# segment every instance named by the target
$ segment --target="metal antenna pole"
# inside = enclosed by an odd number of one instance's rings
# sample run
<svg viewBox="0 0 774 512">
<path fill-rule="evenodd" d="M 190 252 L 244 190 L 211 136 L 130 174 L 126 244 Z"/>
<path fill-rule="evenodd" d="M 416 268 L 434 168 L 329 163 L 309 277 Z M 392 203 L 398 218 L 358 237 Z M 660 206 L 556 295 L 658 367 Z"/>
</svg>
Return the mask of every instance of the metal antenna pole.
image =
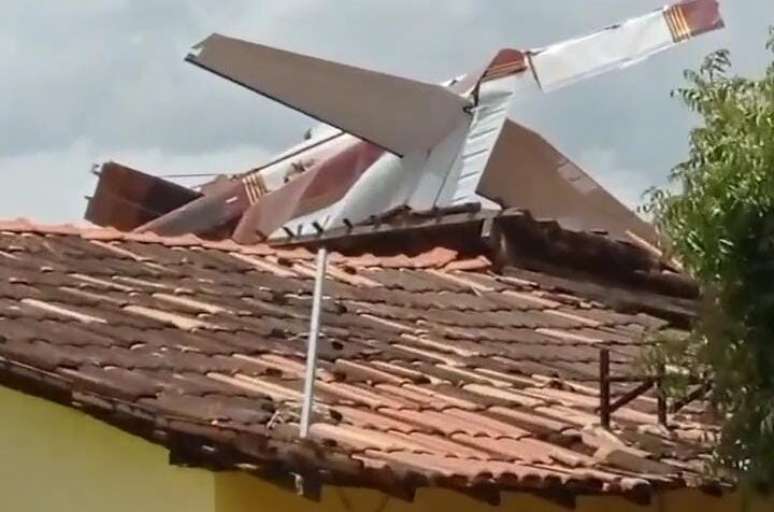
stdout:
<svg viewBox="0 0 774 512">
<path fill-rule="evenodd" d="M 320 318 L 323 288 L 327 263 L 327 250 L 323 247 L 319 247 L 317 254 L 315 282 L 306 359 L 306 370 L 303 403 L 300 426 L 300 437 L 303 439 L 307 438 L 311 419 L 314 399 L 314 390 L 317 360 L 317 344 L 320 327 Z"/>
</svg>

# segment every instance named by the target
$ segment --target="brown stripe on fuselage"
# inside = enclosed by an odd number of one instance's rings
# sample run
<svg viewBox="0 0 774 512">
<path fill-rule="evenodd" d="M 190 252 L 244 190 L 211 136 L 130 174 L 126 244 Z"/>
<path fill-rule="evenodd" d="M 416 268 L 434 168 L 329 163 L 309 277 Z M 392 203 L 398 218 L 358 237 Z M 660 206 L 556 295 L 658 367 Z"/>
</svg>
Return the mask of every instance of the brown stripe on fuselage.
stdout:
<svg viewBox="0 0 774 512">
<path fill-rule="evenodd" d="M 684 17 L 681 5 L 676 5 L 668 8 L 664 13 L 668 25 L 674 42 L 681 42 L 691 37 L 691 31 Z"/>
<path fill-rule="evenodd" d="M 248 199 L 251 205 L 256 203 L 267 191 L 263 178 L 259 174 L 254 172 L 246 175 L 241 179 Z"/>
<path fill-rule="evenodd" d="M 677 24 L 676 19 L 673 12 L 673 7 L 669 7 L 663 11 L 663 15 L 669 29 L 673 42 L 679 41 L 680 35 L 680 30 Z"/>
<path fill-rule="evenodd" d="M 357 141 L 318 163 L 301 175 L 279 189 L 265 195 L 245 213 L 234 233 L 234 239 L 241 243 L 251 243 L 257 239 L 257 232 L 266 237 L 293 219 L 329 206 L 342 198 L 353 185 L 385 152 L 382 148 L 364 141 Z"/>
</svg>

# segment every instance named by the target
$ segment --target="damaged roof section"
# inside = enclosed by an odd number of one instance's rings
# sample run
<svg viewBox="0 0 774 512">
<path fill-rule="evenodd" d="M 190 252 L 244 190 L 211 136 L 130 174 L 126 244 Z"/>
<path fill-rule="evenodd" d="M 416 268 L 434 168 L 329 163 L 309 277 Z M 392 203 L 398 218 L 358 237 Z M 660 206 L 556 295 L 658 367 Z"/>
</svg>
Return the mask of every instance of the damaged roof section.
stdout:
<svg viewBox="0 0 774 512">
<path fill-rule="evenodd" d="M 80 409 L 129 432 L 168 447 L 174 463 L 222 469 L 239 469 L 284 482 L 301 473 L 306 481 L 372 487 L 409 499 L 418 486 L 445 486 L 492 502 L 500 491 L 526 491 L 563 496 L 587 493 L 615 493 L 646 500 L 657 489 L 702 485 L 708 443 L 718 434 L 700 406 L 691 403 L 668 417 L 668 428 L 659 423 L 657 400 L 651 391 L 612 412 L 610 433 L 600 428 L 599 349 L 609 351 L 612 401 L 619 400 L 637 386 L 642 372 L 638 361 L 654 331 L 674 328 L 679 306 L 691 309 L 690 291 L 678 287 L 669 294 L 660 281 L 649 281 L 651 314 L 624 299 L 641 294 L 613 276 L 595 281 L 516 266 L 496 267 L 485 253 L 466 253 L 442 245 L 405 254 L 332 254 L 323 310 L 315 413 L 308 442 L 298 439 L 298 418 L 314 271 L 313 254 L 304 248 L 243 247 L 231 242 L 209 242 L 190 236 L 176 239 L 111 230 L 37 226 L 22 221 L 0 224 L 0 383 Z M 591 250 L 591 240 L 585 246 L 553 227 L 551 236 L 577 255 Z M 652 261 L 641 248 L 588 235 L 600 241 L 599 252 L 611 242 L 643 261 Z M 509 232 L 505 218 L 494 227 Z"/>
</svg>

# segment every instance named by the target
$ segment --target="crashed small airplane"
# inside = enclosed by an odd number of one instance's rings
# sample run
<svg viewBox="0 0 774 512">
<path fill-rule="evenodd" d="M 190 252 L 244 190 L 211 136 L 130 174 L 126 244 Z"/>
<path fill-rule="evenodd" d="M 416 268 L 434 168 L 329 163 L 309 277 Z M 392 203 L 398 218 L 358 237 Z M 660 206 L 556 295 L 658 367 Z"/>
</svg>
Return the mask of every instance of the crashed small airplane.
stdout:
<svg viewBox="0 0 774 512">
<path fill-rule="evenodd" d="M 319 120 L 322 124 L 310 129 L 304 141 L 258 168 L 238 175 L 224 175 L 193 190 L 112 162 L 101 165 L 96 192 L 89 202 L 86 218 L 95 224 L 168 236 L 193 233 L 204 237 L 231 238 L 240 243 L 277 242 L 310 237 L 324 238 L 332 232 L 379 221 L 399 213 L 426 213 L 470 207 L 484 209 L 522 208 L 536 214 L 573 223 L 575 228 L 627 232 L 652 240 L 653 230 L 538 135 L 506 118 L 510 105 L 613 69 L 622 68 L 723 25 L 717 0 L 687 0 L 588 35 L 533 50 L 502 49 L 491 61 L 474 72 L 434 85 L 344 65 L 213 34 L 193 48 L 186 61 Z"/>
</svg>

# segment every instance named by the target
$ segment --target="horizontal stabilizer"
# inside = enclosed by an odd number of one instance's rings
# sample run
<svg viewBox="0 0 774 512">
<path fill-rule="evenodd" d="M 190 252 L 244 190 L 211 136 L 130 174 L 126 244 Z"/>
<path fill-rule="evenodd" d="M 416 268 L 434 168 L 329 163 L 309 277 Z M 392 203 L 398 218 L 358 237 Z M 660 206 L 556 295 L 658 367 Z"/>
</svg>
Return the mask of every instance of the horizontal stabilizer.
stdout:
<svg viewBox="0 0 774 512">
<path fill-rule="evenodd" d="M 688 0 L 626 21 L 590 35 L 554 44 L 542 49 L 530 51 L 531 63 L 537 80 L 544 91 L 554 90 L 583 79 L 598 75 L 610 70 L 625 67 L 701 34 L 724 27 L 717 0 Z"/>
<path fill-rule="evenodd" d="M 245 87 L 402 156 L 414 151 L 428 151 L 464 121 L 467 115 L 464 111 L 465 99 L 438 85 L 432 85 L 323 60 L 219 35 L 213 34 L 193 48 L 186 60 Z"/>
<path fill-rule="evenodd" d="M 146 174 L 113 162 L 101 165 L 98 184 L 94 195 L 89 201 L 85 218 L 96 225 L 113 227 L 123 231 L 130 231 L 188 203 L 202 195 L 192 190 L 151 175 Z"/>
<path fill-rule="evenodd" d="M 517 208 L 529 211 L 535 218 L 557 220 L 567 228 L 587 231 L 602 230 L 621 237 L 626 237 L 630 232 L 652 243 L 657 242 L 658 237 L 653 227 L 616 199 L 577 165 L 570 160 L 540 135 L 510 120 L 505 124 L 478 188 L 479 194 L 500 204 L 505 208 Z"/>
</svg>

